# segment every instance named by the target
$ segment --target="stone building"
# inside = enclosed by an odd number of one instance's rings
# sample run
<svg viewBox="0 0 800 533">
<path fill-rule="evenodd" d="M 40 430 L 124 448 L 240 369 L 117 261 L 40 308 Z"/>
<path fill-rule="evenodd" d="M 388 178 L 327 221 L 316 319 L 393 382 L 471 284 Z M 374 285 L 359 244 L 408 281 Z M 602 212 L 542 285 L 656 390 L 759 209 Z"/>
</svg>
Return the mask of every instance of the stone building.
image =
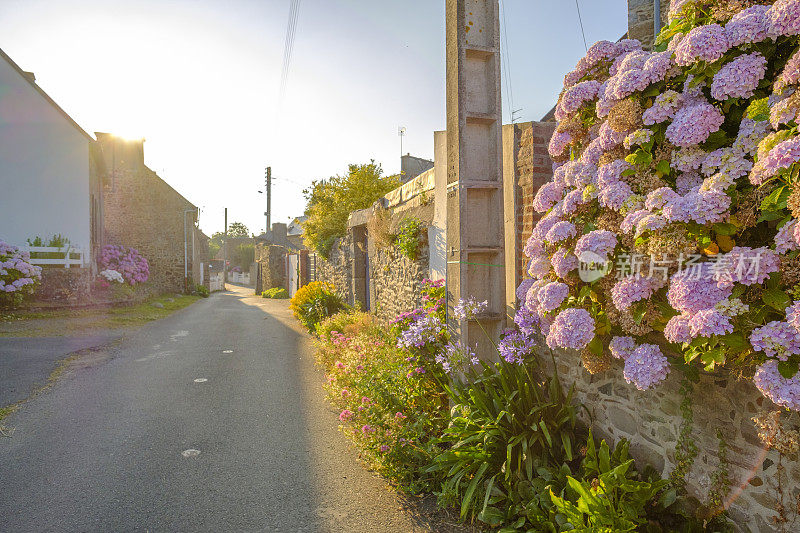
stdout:
<svg viewBox="0 0 800 533">
<path fill-rule="evenodd" d="M 107 133 L 96 132 L 96 136 L 109 174 L 104 187 L 104 229 L 105 243 L 135 248 L 150 262 L 150 280 L 145 286 L 152 292 L 179 292 L 185 289 L 185 267 L 189 270 L 188 275 L 189 281 L 202 279 L 207 284 L 207 270 L 200 274 L 200 269 L 207 269 L 207 246 L 204 257 L 202 250 L 204 235 L 196 229 L 198 212 L 196 207 L 144 164 L 143 140 L 126 140 Z"/>
</svg>

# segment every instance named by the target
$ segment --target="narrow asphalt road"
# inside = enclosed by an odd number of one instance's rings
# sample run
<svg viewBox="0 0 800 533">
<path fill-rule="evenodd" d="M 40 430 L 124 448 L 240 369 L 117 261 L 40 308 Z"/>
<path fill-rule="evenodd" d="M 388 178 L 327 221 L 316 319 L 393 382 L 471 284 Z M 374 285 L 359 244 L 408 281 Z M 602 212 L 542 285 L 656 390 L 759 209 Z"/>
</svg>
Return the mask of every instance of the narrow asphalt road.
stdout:
<svg viewBox="0 0 800 533">
<path fill-rule="evenodd" d="M 0 530 L 11 532 L 85 531 L 154 531 L 397 532 L 424 531 L 430 527 L 380 478 L 357 463 L 357 454 L 337 429 L 338 419 L 323 397 L 321 374 L 314 368 L 309 339 L 289 313 L 287 302 L 255 298 L 245 288 L 231 287 L 227 293 L 219 293 L 165 319 L 146 325 L 117 347 L 74 368 L 50 390 L 26 403 L 2 424 L 15 430 L 11 438 L 0 438 Z"/>
</svg>

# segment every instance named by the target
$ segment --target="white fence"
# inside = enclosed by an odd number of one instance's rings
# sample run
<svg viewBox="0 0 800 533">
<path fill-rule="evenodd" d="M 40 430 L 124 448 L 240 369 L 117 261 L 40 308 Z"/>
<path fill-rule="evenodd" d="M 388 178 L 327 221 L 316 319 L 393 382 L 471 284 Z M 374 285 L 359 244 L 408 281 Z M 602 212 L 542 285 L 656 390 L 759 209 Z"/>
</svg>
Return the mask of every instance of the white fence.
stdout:
<svg viewBox="0 0 800 533">
<path fill-rule="evenodd" d="M 62 248 L 54 247 L 21 246 L 19 250 L 31 253 L 31 258 L 29 262 L 34 265 L 58 265 L 68 269 L 72 266 L 83 267 L 86 263 L 87 257 L 82 249 L 67 246 Z M 58 255 L 61 257 L 50 257 L 48 258 L 36 257 L 45 253 L 52 255 Z"/>
<path fill-rule="evenodd" d="M 250 283 L 250 276 L 249 272 L 247 273 L 231 272 L 229 275 L 231 282 L 236 284 L 249 285 Z"/>
</svg>

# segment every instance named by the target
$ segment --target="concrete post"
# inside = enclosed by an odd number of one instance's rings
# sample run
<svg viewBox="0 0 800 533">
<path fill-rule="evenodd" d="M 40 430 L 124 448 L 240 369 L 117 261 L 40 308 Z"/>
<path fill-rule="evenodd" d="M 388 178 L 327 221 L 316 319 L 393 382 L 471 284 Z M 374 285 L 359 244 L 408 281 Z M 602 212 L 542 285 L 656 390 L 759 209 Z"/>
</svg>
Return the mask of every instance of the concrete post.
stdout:
<svg viewBox="0 0 800 533">
<path fill-rule="evenodd" d="M 460 298 L 474 297 L 480 301 L 488 300 L 488 310 L 479 320 L 495 342 L 505 322 L 505 304 L 502 167 L 499 14 L 498 0 L 446 0 L 447 106 L 447 277 L 449 325 L 457 337 L 477 350 L 478 356 L 486 361 L 497 357 L 492 345 L 474 321 L 456 321 L 451 311 Z"/>
</svg>

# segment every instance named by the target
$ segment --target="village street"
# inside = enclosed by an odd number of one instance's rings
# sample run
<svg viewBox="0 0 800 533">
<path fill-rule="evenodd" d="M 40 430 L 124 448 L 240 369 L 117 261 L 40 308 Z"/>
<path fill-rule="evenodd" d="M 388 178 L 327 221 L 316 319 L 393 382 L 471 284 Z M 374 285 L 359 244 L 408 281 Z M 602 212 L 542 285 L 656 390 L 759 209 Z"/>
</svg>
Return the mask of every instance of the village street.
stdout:
<svg viewBox="0 0 800 533">
<path fill-rule="evenodd" d="M 14 431 L 10 438 L 0 438 L 0 528 L 4 531 L 392 531 L 405 532 L 429 529 L 384 482 L 357 463 L 357 455 L 337 428 L 339 421 L 324 398 L 321 373 L 314 368 L 309 339 L 291 315 L 286 301 L 252 297 L 252 289 L 230 288 L 169 317 L 143 327 L 108 353 L 70 371 L 51 389 L 29 401 L 2 422 Z"/>
</svg>

